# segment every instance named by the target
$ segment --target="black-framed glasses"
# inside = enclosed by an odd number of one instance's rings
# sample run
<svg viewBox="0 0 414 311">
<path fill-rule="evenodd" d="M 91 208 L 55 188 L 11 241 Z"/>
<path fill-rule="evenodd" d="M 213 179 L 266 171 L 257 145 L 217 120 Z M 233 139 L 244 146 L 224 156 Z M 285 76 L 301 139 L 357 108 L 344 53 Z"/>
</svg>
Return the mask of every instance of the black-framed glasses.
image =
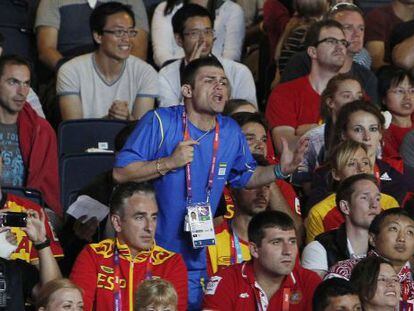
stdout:
<svg viewBox="0 0 414 311">
<path fill-rule="evenodd" d="M 138 33 L 138 30 L 134 29 L 130 29 L 126 30 L 124 29 L 110 30 L 105 30 L 105 29 L 101 32 L 106 33 L 113 34 L 114 36 L 118 38 L 122 38 L 125 34 L 126 35 L 131 38 L 134 37 L 136 37 Z"/>
<path fill-rule="evenodd" d="M 346 49 L 349 45 L 349 43 L 347 40 L 343 39 L 337 39 L 332 37 L 328 37 L 326 38 L 325 38 L 316 42 L 314 46 L 316 47 L 317 46 L 322 43 L 326 43 L 329 45 L 333 46 L 340 45 L 345 47 Z"/>
</svg>

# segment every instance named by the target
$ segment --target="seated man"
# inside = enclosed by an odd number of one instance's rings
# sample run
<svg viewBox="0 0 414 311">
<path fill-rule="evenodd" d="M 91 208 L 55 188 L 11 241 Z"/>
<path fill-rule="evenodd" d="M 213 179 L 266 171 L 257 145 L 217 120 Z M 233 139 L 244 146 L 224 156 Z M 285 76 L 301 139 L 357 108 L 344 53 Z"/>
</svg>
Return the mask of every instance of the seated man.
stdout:
<svg viewBox="0 0 414 311">
<path fill-rule="evenodd" d="M 369 241 L 370 245 L 373 249 L 366 256 L 380 256 L 389 261 L 393 267 L 399 278 L 401 286 L 401 292 L 404 299 L 412 302 L 414 298 L 414 283 L 409 261 L 414 253 L 414 221 L 408 212 L 400 208 L 395 208 L 384 211 L 375 217 L 370 226 L 369 231 Z M 330 268 L 326 278 L 339 277 L 349 280 L 352 270 L 361 259 L 349 259 L 338 263 Z"/>
<path fill-rule="evenodd" d="M 307 52 L 311 59 L 311 70 L 309 75 L 281 84 L 274 88 L 268 100 L 266 111 L 266 117 L 270 125 L 272 136 L 277 150 L 282 150 L 282 137 L 288 140 L 290 146 L 294 146 L 302 135 L 312 128 L 318 125 L 321 119 L 320 112 L 320 95 L 324 90 L 329 80 L 339 72 L 345 61 L 346 49 L 349 44 L 346 40 L 344 32 L 341 24 L 332 20 L 327 20 L 314 23 L 308 31 L 307 36 L 309 42 Z"/>
<path fill-rule="evenodd" d="M 347 311 L 358 311 L 362 310 L 361 303 L 357 292 L 352 286 L 349 281 L 345 280 L 341 278 L 334 278 L 323 281 L 319 284 L 314 293 L 313 300 L 313 311 L 332 311 L 336 310 Z"/>
<path fill-rule="evenodd" d="M 211 55 L 214 38 L 213 19 L 208 10 L 198 5 L 192 4 L 184 6 L 175 13 L 172 20 L 173 28 L 177 44 L 183 48 L 185 56 L 184 59 L 179 59 L 162 68 L 159 73 L 160 91 L 160 106 L 165 107 L 183 104 L 183 98 L 181 92 L 180 82 L 183 69 L 189 62 L 195 59 Z M 257 106 L 256 90 L 253 78 L 249 69 L 244 65 L 228 59 L 219 58 L 220 63 L 223 65 L 226 76 L 231 86 L 231 94 L 230 98 L 246 99 Z"/>
<path fill-rule="evenodd" d="M 226 218 L 217 226 L 215 226 L 216 244 L 208 247 L 207 256 L 209 275 L 215 274 L 218 271 L 227 266 L 246 261 L 251 259 L 248 242 L 248 225 L 253 216 L 265 210 L 269 207 L 270 199 L 270 185 L 265 185 L 251 189 L 240 188 L 242 189 L 231 188 L 230 192 L 234 202 L 234 216 L 230 219 Z M 268 165 L 265 160 L 256 156 L 254 157 L 259 165 Z"/>
<path fill-rule="evenodd" d="M 30 81 L 31 77 L 30 66 L 27 61 L 17 56 L 1 56 L 0 61 L 0 146 L 2 152 L 3 168 L 1 184 L 5 186 L 15 186 L 33 188 L 40 191 L 47 205 L 58 215 L 62 214 L 60 203 L 56 135 L 54 131 L 46 120 L 38 116 L 26 101 L 30 88 Z"/>
<path fill-rule="evenodd" d="M 71 274 L 72 281 L 83 289 L 84 306 L 86 310 L 131 310 L 136 287 L 145 279 L 164 278 L 173 284 L 178 295 L 178 310 L 187 310 L 187 270 L 183 260 L 180 255 L 164 249 L 156 245 L 154 239 L 157 220 L 158 208 L 153 187 L 148 183 L 135 183 L 131 182 L 120 185 L 114 192 L 110 202 L 111 210 L 111 221 L 117 235 L 116 239 L 107 239 L 95 244 L 90 244 L 81 252 L 76 261 Z"/>
<path fill-rule="evenodd" d="M 82 54 L 93 50 L 93 41 L 88 22 L 91 13 L 95 6 L 93 2 L 64 0 L 59 2 L 47 0 L 40 0 L 35 23 L 35 28 L 37 35 L 37 45 L 40 61 L 51 70 L 57 70 L 68 58 Z M 132 54 L 145 60 L 147 52 L 147 38 L 149 29 L 145 7 L 142 0 L 130 1 L 132 0 L 120 0 L 120 2 L 126 5 L 131 5 L 137 25 L 138 33 L 136 37 L 131 39 L 133 41 Z M 99 4 L 109 2 L 109 0 L 104 0 L 94 3 Z"/>
<path fill-rule="evenodd" d="M 154 107 L 154 99 L 158 94 L 158 82 L 156 72 L 150 65 L 130 54 L 133 46 L 133 38 L 139 33 L 135 28 L 135 20 L 133 12 L 129 6 L 114 2 L 110 2 L 99 6 L 92 12 L 90 19 L 91 30 L 97 49 L 94 53 L 87 54 L 76 57 L 63 65 L 58 72 L 57 84 L 56 88 L 63 120 L 87 118 L 99 118 L 106 117 L 113 119 L 133 120 L 141 118 L 146 112 Z"/>
<path fill-rule="evenodd" d="M 36 288 L 45 284 L 50 281 L 61 277 L 60 270 L 52 253 L 49 240 L 46 234 L 45 221 L 45 216 L 43 211 L 38 212 L 34 210 L 28 210 L 27 222 L 26 227 L 21 229 L 26 233 L 28 238 L 37 250 L 39 258 L 39 271 L 32 265 L 20 260 L 9 260 L 0 258 L 1 273 L 0 278 L 2 289 L 1 295 L 7 299 L 0 301 L 0 310 L 25 310 L 25 303 L 29 297 L 34 297 L 34 293 Z M 11 229 L 7 227 L 0 227 L 0 234 L 5 234 L 11 237 L 10 232 L 4 232 Z"/>
<path fill-rule="evenodd" d="M 381 194 L 377 185 L 377 181 L 374 176 L 366 174 L 358 174 L 347 178 L 341 182 L 337 190 L 336 197 L 336 205 L 346 220 L 339 228 L 320 234 L 310 243 L 306 246 L 302 254 L 302 263 L 303 267 L 314 271 L 323 277 L 331 266 L 342 260 L 365 257 L 368 250 L 368 230 L 373 218 L 381 212 L 380 203 Z"/>
<path fill-rule="evenodd" d="M 293 221 L 287 214 L 277 211 L 265 211 L 254 216 L 250 222 L 248 228 L 249 248 L 253 259 L 248 262 L 237 264 L 221 271 L 210 279 L 205 292 L 204 301 L 204 308 L 210 310 L 257 310 L 258 305 L 260 310 L 280 310 L 284 309 L 293 311 L 298 310 L 312 310 L 312 302 L 313 293 L 320 280 L 316 273 L 303 268 L 296 264 L 296 259 L 298 252 L 295 229 Z"/>
</svg>

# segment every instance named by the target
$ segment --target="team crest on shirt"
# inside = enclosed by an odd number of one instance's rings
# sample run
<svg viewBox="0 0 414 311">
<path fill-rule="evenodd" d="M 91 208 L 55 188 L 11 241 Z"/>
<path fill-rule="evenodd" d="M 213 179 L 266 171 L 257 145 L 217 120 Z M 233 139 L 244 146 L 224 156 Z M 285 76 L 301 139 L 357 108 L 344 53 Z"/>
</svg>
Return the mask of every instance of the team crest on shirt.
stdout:
<svg viewBox="0 0 414 311">
<path fill-rule="evenodd" d="M 222 279 L 222 277 L 218 276 L 212 276 L 209 281 L 206 288 L 205 293 L 205 295 L 214 295 L 216 291 L 217 287 Z"/>
<path fill-rule="evenodd" d="M 302 296 L 303 296 L 301 291 L 294 291 L 290 296 L 290 301 L 289 299 L 290 304 L 299 304 L 302 298 Z"/>
</svg>

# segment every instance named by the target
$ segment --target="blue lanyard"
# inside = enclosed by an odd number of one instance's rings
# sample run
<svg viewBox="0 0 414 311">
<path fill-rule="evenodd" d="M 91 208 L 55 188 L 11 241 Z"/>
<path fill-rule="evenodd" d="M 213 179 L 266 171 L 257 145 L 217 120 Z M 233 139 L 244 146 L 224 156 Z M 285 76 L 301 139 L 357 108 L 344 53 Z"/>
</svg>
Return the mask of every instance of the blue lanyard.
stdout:
<svg viewBox="0 0 414 311">
<path fill-rule="evenodd" d="M 241 245 L 238 237 L 235 233 L 232 227 L 232 223 L 233 222 L 229 221 L 229 225 L 231 236 L 231 253 L 230 260 L 231 264 L 239 263 L 243 262 L 243 259 Z"/>
</svg>

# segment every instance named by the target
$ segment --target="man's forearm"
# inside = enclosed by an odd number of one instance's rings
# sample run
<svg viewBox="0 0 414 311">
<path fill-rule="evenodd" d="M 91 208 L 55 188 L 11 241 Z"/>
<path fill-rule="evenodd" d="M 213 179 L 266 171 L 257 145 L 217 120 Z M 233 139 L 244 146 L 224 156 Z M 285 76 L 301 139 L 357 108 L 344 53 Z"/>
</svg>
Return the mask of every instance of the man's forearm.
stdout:
<svg viewBox="0 0 414 311">
<path fill-rule="evenodd" d="M 276 177 L 274 171 L 274 165 L 270 165 L 268 166 L 257 166 L 254 172 L 247 185 L 246 184 L 246 188 L 256 188 L 265 185 L 267 185 L 276 180 Z"/>
</svg>

